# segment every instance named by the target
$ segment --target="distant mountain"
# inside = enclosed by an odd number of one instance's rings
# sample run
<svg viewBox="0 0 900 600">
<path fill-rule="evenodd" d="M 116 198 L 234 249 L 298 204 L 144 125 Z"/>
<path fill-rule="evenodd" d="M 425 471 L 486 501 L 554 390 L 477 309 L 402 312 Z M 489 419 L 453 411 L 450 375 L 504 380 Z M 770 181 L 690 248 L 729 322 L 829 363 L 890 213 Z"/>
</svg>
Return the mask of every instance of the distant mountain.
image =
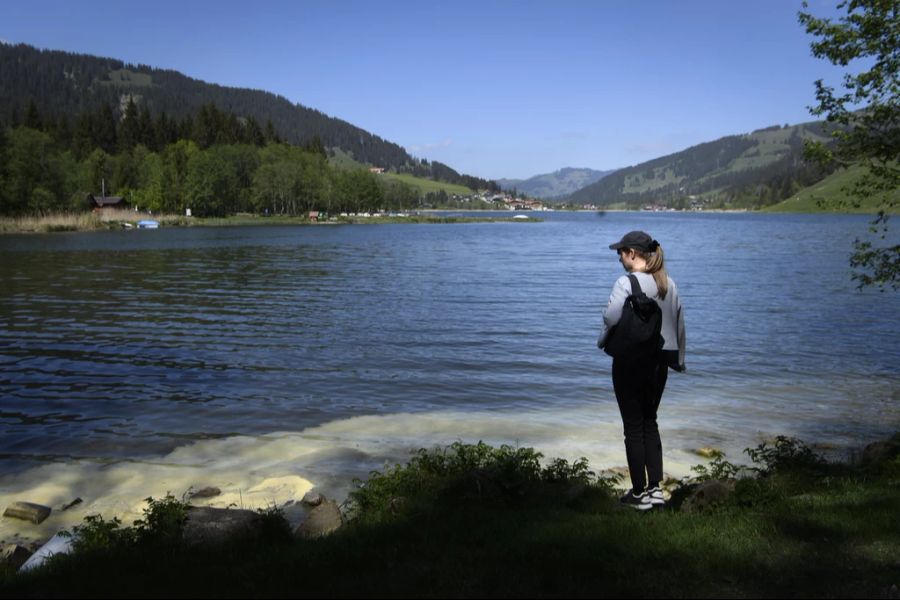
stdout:
<svg viewBox="0 0 900 600">
<path fill-rule="evenodd" d="M 26 106 L 32 101 L 41 115 L 67 115 L 72 122 L 81 111 L 93 111 L 105 104 L 111 106 L 118 118 L 122 116 L 130 98 L 140 108 L 148 108 L 154 117 L 163 113 L 178 120 L 198 113 L 205 105 L 213 104 L 220 110 L 244 119 L 253 118 L 262 126 L 270 122 L 280 137 L 293 144 L 302 145 L 317 137 L 327 149 L 339 149 L 358 163 L 409 172 L 471 187 L 497 187 L 487 181 L 463 175 L 440 163 L 424 163 L 411 157 L 403 147 L 346 122 L 265 91 L 221 86 L 194 79 L 175 71 L 125 63 L 121 60 L 50 50 L 42 50 L 23 44 L 13 45 L 0 42 L 0 123 L 22 117 Z"/>
<path fill-rule="evenodd" d="M 563 168 L 552 173 L 537 175 L 525 180 L 517 179 L 501 179 L 496 181 L 502 189 L 509 191 L 514 188 L 518 191 L 533 197 L 547 199 L 555 199 L 564 197 L 601 179 L 615 171 L 601 171 L 585 168 Z"/>
<path fill-rule="evenodd" d="M 795 192 L 824 178 L 829 173 L 816 165 L 809 164 L 803 159 L 804 140 L 827 142 L 831 139 L 819 121 L 793 126 L 773 126 L 742 135 L 734 135 L 698 145 L 676 153 L 620 170 L 570 195 L 569 200 L 578 205 L 592 204 L 600 207 L 614 205 L 634 207 L 650 204 L 682 208 L 699 204 L 751 208 L 773 204 L 791 196 Z"/>
</svg>

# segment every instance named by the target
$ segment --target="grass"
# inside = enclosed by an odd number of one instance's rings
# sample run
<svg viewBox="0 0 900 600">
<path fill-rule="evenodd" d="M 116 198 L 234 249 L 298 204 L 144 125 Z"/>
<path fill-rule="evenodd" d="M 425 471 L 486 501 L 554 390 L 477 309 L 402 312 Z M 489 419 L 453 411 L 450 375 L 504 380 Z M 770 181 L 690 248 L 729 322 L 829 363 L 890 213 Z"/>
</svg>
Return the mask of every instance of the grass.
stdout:
<svg viewBox="0 0 900 600">
<path fill-rule="evenodd" d="M 465 186 L 432 180 L 415 176 L 410 174 L 401 174 L 385 172 L 379 176 L 387 180 L 398 181 L 409 185 L 423 195 L 443 190 L 450 195 L 470 196 L 474 193 L 471 189 Z M 346 169 L 367 169 L 368 166 L 355 160 L 352 155 L 338 148 L 330 148 L 329 164 L 334 167 Z"/>
<path fill-rule="evenodd" d="M 141 219 L 157 220 L 163 227 L 180 226 L 222 227 L 233 226 L 284 226 L 313 224 L 308 218 L 299 216 L 274 216 L 266 217 L 250 214 L 241 214 L 225 217 L 184 217 L 177 215 L 135 213 L 131 211 L 106 210 L 102 214 L 90 213 L 63 213 L 32 217 L 0 218 L 0 233 L 42 233 L 68 231 L 87 231 L 122 228 L 124 223 L 134 224 Z M 333 221 L 322 221 L 318 224 L 370 224 L 407 223 L 430 224 L 468 223 L 512 221 L 539 222 L 537 218 L 531 217 L 526 221 L 521 219 L 486 217 L 459 217 L 422 214 L 411 214 L 404 217 L 392 215 L 364 217 L 360 216 L 339 217 Z"/>
<path fill-rule="evenodd" d="M 442 216 L 426 214 L 409 214 L 405 216 L 393 215 L 337 217 L 333 220 L 324 220 L 314 223 L 305 217 L 293 216 L 276 216 L 264 217 L 256 215 L 244 214 L 220 218 L 195 218 L 191 224 L 198 226 L 262 226 L 333 225 L 422 224 L 478 223 L 511 221 L 518 222 L 537 222 L 541 220 L 531 217 L 527 220 L 509 218 L 483 217 Z"/>
<path fill-rule="evenodd" d="M 58 231 L 78 231 L 102 229 L 107 227 L 95 213 L 58 213 L 53 215 L 16 217 L 0 217 L 0 233 L 42 233 Z"/>
<path fill-rule="evenodd" d="M 108 73 L 109 81 L 101 81 L 101 84 L 112 85 L 112 84 L 123 85 L 129 85 L 139 87 L 148 87 L 153 85 L 152 76 L 145 73 L 141 73 L 125 69 L 112 70 Z"/>
<path fill-rule="evenodd" d="M 841 169 L 817 183 L 802 190 L 787 200 L 763 209 L 768 212 L 803 213 L 833 212 L 871 214 L 878 212 L 883 201 L 887 199 L 886 195 L 867 198 L 857 206 L 849 196 L 846 190 L 852 187 L 862 174 L 862 168 L 857 165 L 848 169 Z M 898 210 L 896 203 L 898 192 L 894 191 L 895 200 L 894 213 Z"/>
<path fill-rule="evenodd" d="M 124 222 L 133 224 L 142 219 L 152 219 L 160 222 L 162 226 L 183 225 L 189 224 L 189 219 L 175 215 L 150 215 L 124 210 L 107 209 L 100 213 L 89 212 L 67 213 L 55 213 L 37 216 L 13 217 L 0 217 L 0 233 L 41 233 L 71 231 L 85 231 L 122 228 Z"/>
<path fill-rule="evenodd" d="M 398 174 L 385 172 L 382 176 L 386 179 L 398 181 L 409 185 L 423 194 L 438 192 L 442 190 L 451 195 L 468 196 L 474 193 L 471 189 L 465 186 L 426 179 L 414 176 L 410 174 Z"/>
<path fill-rule="evenodd" d="M 34 573 L 0 577 L 0 595 L 34 597 L 116 596 L 389 597 L 588 597 L 620 596 L 701 597 L 887 597 L 892 585 L 900 583 L 897 561 L 900 551 L 900 458 L 900 434 L 892 439 L 893 454 L 867 465 L 830 464 L 814 456 L 802 443 L 784 438 L 755 449 L 756 478 L 740 479 L 730 500 L 690 514 L 676 509 L 697 484 L 686 480 L 666 509 L 641 513 L 619 506 L 609 480 L 595 477 L 585 462 L 543 461 L 534 449 L 457 444 L 445 449 L 421 450 L 410 462 L 376 473 L 351 496 L 356 519 L 333 535 L 319 540 L 293 540 L 280 527 L 270 526 L 267 534 L 210 548 L 185 548 L 172 534 L 176 504 L 157 501 L 157 508 L 168 511 L 157 519 L 145 518 L 127 543 L 97 544 L 75 555 L 58 557 Z"/>
<path fill-rule="evenodd" d="M 331 147 L 329 150 L 328 164 L 333 167 L 344 169 L 354 169 L 369 168 L 365 164 L 358 161 L 349 153 L 337 147 Z"/>
</svg>

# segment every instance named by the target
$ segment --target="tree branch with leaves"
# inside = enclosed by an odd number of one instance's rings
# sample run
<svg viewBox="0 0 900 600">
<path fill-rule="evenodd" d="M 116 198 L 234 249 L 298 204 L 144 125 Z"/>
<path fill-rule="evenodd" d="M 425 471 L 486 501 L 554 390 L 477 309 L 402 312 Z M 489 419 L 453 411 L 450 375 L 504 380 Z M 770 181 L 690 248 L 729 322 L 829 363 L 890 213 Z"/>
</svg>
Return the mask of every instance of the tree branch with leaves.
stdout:
<svg viewBox="0 0 900 600">
<path fill-rule="evenodd" d="M 854 270 L 852 277 L 859 283 L 859 287 L 900 288 L 900 245 L 888 243 L 888 222 L 900 199 L 900 0 L 846 0 L 837 6 L 846 13 L 835 21 L 817 17 L 806 11 L 809 5 L 804 1 L 799 21 L 815 39 L 810 46 L 814 56 L 848 69 L 843 78 L 842 89 L 837 90 L 820 80 L 815 82 L 818 105 L 810 108 L 811 114 L 824 117 L 832 126 L 833 144 L 809 143 L 806 150 L 807 157 L 824 164 L 863 165 L 864 174 L 846 193 L 856 205 L 866 198 L 881 197 L 878 214 L 869 226 L 875 240 L 857 239 L 850 263 Z"/>
</svg>

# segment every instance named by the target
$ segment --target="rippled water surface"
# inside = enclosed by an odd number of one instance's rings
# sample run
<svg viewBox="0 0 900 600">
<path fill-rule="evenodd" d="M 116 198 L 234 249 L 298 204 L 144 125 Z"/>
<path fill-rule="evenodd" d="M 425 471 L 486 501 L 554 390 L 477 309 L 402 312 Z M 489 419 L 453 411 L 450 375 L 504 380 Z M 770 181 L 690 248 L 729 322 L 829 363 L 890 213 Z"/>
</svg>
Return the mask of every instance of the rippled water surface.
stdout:
<svg viewBox="0 0 900 600">
<path fill-rule="evenodd" d="M 630 229 L 647 229 L 664 245 L 668 269 L 682 293 L 688 332 L 688 374 L 672 374 L 660 413 L 668 469 L 686 469 L 689 449 L 714 444 L 734 455 L 768 435 L 785 433 L 840 447 L 864 442 L 899 427 L 900 295 L 856 290 L 846 265 L 853 238 L 866 232 L 866 217 L 728 214 L 552 213 L 541 223 L 222 228 L 11 236 L 0 237 L 0 476 L 8 490 L 22 489 L 38 469 L 103 467 L 125 464 L 188 464 L 213 469 L 226 459 L 261 471 L 290 457 L 313 483 L 361 474 L 385 460 L 401 460 L 411 448 L 459 440 L 536 445 L 549 455 L 586 456 L 607 466 L 624 463 L 619 419 L 610 384 L 610 360 L 595 348 L 603 307 L 621 268 L 608 245 Z M 287 435 L 293 442 L 267 447 Z"/>
</svg>

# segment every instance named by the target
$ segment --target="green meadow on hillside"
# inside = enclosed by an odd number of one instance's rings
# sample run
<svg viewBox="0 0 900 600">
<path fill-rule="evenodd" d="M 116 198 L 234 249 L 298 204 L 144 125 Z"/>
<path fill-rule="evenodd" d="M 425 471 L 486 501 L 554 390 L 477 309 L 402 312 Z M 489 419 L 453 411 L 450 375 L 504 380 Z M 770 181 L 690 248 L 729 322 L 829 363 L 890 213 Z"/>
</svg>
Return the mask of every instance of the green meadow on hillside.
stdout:
<svg viewBox="0 0 900 600">
<path fill-rule="evenodd" d="M 409 185 L 423 194 L 443 191 L 451 195 L 469 196 L 473 194 L 472 190 L 465 186 L 426 179 L 407 174 L 384 173 L 383 176 L 387 179 L 396 180 L 405 183 Z"/>
<path fill-rule="evenodd" d="M 856 166 L 850 168 L 839 170 L 817 183 L 802 190 L 787 200 L 763 209 L 769 212 L 793 212 L 798 213 L 831 212 L 874 214 L 884 207 L 885 203 L 893 198 L 894 206 L 887 212 L 898 213 L 897 202 L 900 198 L 900 189 L 858 201 L 850 195 L 849 191 L 862 175 L 862 167 Z"/>
</svg>

